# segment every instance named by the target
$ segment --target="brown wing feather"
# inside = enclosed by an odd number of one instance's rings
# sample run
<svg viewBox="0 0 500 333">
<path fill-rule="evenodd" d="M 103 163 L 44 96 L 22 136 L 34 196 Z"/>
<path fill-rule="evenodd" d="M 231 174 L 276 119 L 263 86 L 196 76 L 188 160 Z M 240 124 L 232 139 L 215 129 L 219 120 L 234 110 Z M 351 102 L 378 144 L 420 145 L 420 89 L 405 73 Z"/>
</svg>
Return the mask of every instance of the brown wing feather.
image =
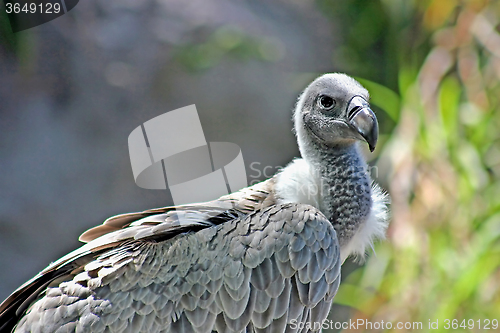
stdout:
<svg viewBox="0 0 500 333">
<path fill-rule="evenodd" d="M 126 228 L 132 224 L 155 224 L 167 222 L 172 219 L 178 220 L 173 214 L 181 212 L 197 212 L 198 216 L 193 216 L 192 221 L 206 220 L 230 209 L 235 209 L 240 212 L 245 214 L 275 204 L 275 199 L 272 190 L 275 180 L 272 178 L 268 180 L 222 197 L 216 200 L 202 203 L 177 206 L 172 206 L 152 209 L 141 212 L 123 214 L 114 216 L 109 218 L 101 225 L 92 228 L 84 232 L 78 239 L 83 242 L 89 242 L 105 234 Z"/>
<path fill-rule="evenodd" d="M 209 202 L 152 209 L 141 212 L 118 215 L 107 219 L 103 224 L 88 230 L 80 236 L 80 240 L 87 244 L 63 257 L 50 265 L 33 278 L 25 283 L 0 304 L 0 332 L 10 332 L 32 302 L 44 293 L 48 285 L 61 278 L 67 276 L 70 280 L 88 263 L 104 252 L 121 245 L 130 240 L 139 239 L 161 241 L 168 239 L 182 232 L 195 231 L 225 222 L 235 218 L 263 208 L 275 204 L 275 200 L 272 191 L 274 179 L 269 180 Z"/>
</svg>

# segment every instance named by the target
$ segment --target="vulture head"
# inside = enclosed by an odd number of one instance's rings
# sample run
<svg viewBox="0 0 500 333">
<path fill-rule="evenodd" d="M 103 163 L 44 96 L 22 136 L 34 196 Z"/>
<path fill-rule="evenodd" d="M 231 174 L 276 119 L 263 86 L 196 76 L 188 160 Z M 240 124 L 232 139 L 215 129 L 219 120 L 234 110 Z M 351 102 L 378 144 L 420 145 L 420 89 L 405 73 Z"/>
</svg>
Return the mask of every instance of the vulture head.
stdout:
<svg viewBox="0 0 500 333">
<path fill-rule="evenodd" d="M 324 75 L 316 79 L 305 89 L 298 102 L 294 116 L 295 126 L 299 147 L 303 157 L 307 158 L 308 152 L 312 150 L 310 146 L 326 146 L 330 148 L 341 148 L 350 146 L 359 140 L 367 142 L 371 152 L 375 149 L 378 137 L 378 124 L 377 119 L 368 102 L 370 93 L 355 80 L 344 74 L 334 73 Z"/>
</svg>

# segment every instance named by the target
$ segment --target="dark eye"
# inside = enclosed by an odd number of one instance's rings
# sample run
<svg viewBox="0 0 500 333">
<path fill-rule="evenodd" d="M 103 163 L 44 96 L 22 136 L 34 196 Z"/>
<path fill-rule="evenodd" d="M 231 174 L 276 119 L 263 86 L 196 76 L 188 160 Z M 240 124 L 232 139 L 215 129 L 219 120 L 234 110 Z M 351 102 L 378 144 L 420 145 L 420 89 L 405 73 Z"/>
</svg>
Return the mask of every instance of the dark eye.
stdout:
<svg viewBox="0 0 500 333">
<path fill-rule="evenodd" d="M 323 109 L 328 110 L 332 109 L 335 105 L 335 100 L 332 98 L 326 95 L 320 95 L 318 99 L 318 105 Z"/>
</svg>

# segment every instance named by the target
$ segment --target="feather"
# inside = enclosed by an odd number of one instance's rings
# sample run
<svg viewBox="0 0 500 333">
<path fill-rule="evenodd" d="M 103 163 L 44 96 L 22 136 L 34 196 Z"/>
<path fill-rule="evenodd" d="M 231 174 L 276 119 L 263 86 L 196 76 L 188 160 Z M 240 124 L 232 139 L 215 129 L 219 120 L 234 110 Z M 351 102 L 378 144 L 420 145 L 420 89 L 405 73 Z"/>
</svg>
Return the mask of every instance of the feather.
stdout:
<svg viewBox="0 0 500 333">
<path fill-rule="evenodd" d="M 377 185 L 372 185 L 369 175 L 352 171 L 367 167 L 355 140 L 366 141 L 371 149 L 375 146 L 378 130 L 375 114 L 369 108 L 367 91 L 353 79 L 343 74 L 327 74 L 317 79 L 307 87 L 297 103 L 294 118 L 297 141 L 303 158 L 295 160 L 271 179 L 208 202 L 153 209 L 114 216 L 79 236 L 85 245 L 54 262 L 8 297 L 0 306 L 0 332 L 64 332 L 68 331 L 117 332 L 220 332 L 273 332 L 296 331 L 289 324 L 292 320 L 322 322 L 326 317 L 339 286 L 341 264 L 350 255 L 362 256 L 375 240 L 384 236 L 388 221 L 387 197 Z M 339 102 L 322 104 L 323 96 Z"/>
</svg>

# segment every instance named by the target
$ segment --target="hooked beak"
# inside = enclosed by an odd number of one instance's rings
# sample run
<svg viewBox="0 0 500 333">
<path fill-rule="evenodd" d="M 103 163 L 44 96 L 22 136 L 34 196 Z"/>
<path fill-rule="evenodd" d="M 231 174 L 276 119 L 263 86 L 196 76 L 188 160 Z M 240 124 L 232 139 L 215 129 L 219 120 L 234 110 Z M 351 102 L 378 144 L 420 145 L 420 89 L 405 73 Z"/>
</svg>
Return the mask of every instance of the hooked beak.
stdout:
<svg viewBox="0 0 500 333">
<path fill-rule="evenodd" d="M 362 138 L 362 139 L 368 143 L 370 151 L 373 152 L 375 148 L 378 138 L 378 122 L 376 117 L 374 113 L 371 109 L 368 102 L 363 98 L 359 96 L 356 96 L 351 99 L 347 109 L 348 120 L 349 124 L 353 127 Z"/>
</svg>

